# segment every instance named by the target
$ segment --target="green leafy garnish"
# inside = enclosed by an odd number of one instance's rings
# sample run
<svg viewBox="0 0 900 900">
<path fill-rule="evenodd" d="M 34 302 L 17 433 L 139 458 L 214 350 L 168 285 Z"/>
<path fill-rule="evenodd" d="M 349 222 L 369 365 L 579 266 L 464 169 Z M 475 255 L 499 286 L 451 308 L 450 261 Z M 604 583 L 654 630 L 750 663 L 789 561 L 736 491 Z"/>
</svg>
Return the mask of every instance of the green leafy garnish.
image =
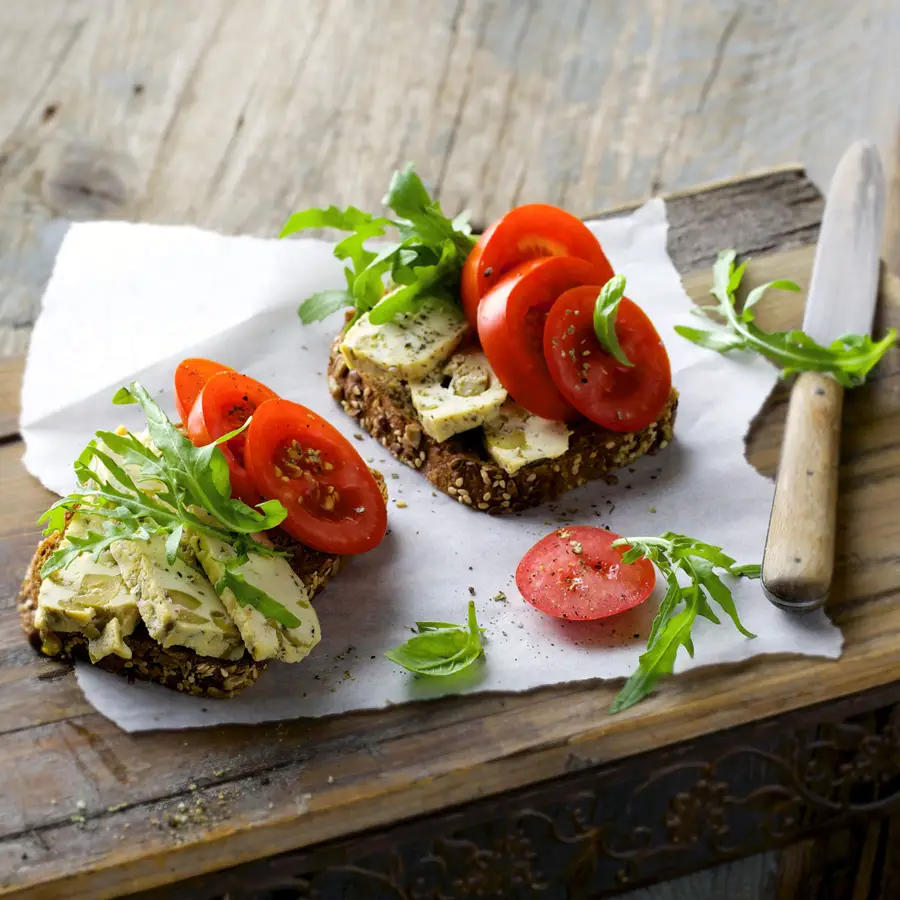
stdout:
<svg viewBox="0 0 900 900">
<path fill-rule="evenodd" d="M 828 372 L 844 387 L 854 387 L 863 383 L 868 374 L 895 342 L 897 331 L 891 328 L 885 337 L 875 343 L 869 335 L 846 335 L 836 339 L 828 348 L 819 344 L 799 329 L 782 332 L 767 332 L 755 324 L 753 307 L 770 288 L 798 292 L 800 287 L 791 281 L 778 280 L 759 286 L 749 292 L 741 311 L 737 311 L 735 295 L 746 269 L 747 261 L 735 267 L 735 250 L 724 250 L 719 253 L 713 268 L 714 282 L 710 293 L 718 300 L 718 305 L 701 307 L 693 311 L 717 324 L 710 314 L 719 315 L 724 321 L 724 326 L 711 331 L 675 325 L 676 333 L 700 346 L 723 353 L 739 349 L 755 351 L 781 367 L 782 376 L 805 371 Z"/>
<path fill-rule="evenodd" d="M 659 537 L 630 537 L 617 539 L 612 546 L 628 546 L 622 561 L 629 564 L 645 557 L 654 564 L 665 581 L 667 589 L 651 628 L 646 649 L 640 658 L 638 668 L 630 677 L 612 704 L 609 712 L 616 713 L 631 707 L 650 694 L 661 676 L 672 673 L 678 649 L 683 645 L 691 657 L 695 655 L 690 630 L 698 615 L 720 625 L 720 620 L 713 608 L 711 601 L 727 614 L 741 634 L 748 638 L 755 638 L 741 623 L 730 589 L 715 569 L 733 577 L 760 578 L 760 565 L 739 565 L 719 547 L 674 532 L 667 532 Z"/>
<path fill-rule="evenodd" d="M 333 228 L 351 233 L 334 247 L 334 255 L 345 262 L 346 290 L 331 290 L 313 294 L 300 304 L 298 314 L 304 325 L 321 320 L 343 307 L 355 307 L 354 320 L 372 309 L 371 319 L 374 324 L 385 323 L 401 313 L 413 311 L 425 297 L 439 297 L 458 304 L 458 286 L 463 265 L 475 242 L 465 216 L 448 219 L 443 213 L 438 202 L 431 199 L 410 163 L 401 171 L 395 171 L 383 204 L 395 214 L 394 218 L 374 216 L 353 207 L 341 210 L 333 206 L 326 209 L 310 209 L 293 214 L 282 229 L 282 238 L 310 228 Z M 377 249 L 364 246 L 369 239 L 383 237 L 388 229 L 396 230 L 400 240 Z"/>
<path fill-rule="evenodd" d="M 477 622 L 474 601 L 468 603 L 468 621 L 466 626 L 442 622 L 416 622 L 417 633 L 403 644 L 386 651 L 385 655 L 388 659 L 417 674 L 437 676 L 447 676 L 463 670 L 476 661 L 483 654 L 482 631 Z"/>
<path fill-rule="evenodd" d="M 618 308 L 624 294 L 625 286 L 625 278 L 621 275 L 616 275 L 605 284 L 596 300 L 593 315 L 593 327 L 600 344 L 621 364 L 629 367 L 633 365 L 620 346 L 615 327 Z"/>
<path fill-rule="evenodd" d="M 263 591 L 246 581 L 244 575 L 233 571 L 226 566 L 215 585 L 216 592 L 221 595 L 224 589 L 229 589 L 234 595 L 238 603 L 242 606 L 252 606 L 267 618 L 274 619 L 287 628 L 294 628 L 300 625 L 301 621 L 285 607 L 276 601 Z"/>
<path fill-rule="evenodd" d="M 287 513 L 277 499 L 251 507 L 232 497 L 228 466 L 219 445 L 247 428 L 247 424 L 206 446 L 196 447 L 182 435 L 141 385 L 137 381 L 115 393 L 114 404 L 140 403 L 146 415 L 150 440 L 147 444 L 131 433 L 99 431 L 75 461 L 74 468 L 79 488 L 54 503 L 40 519 L 45 535 L 64 530 L 67 512 L 76 512 L 102 520 L 102 531 L 89 530 L 84 536 L 67 535 L 67 543 L 52 553 L 41 567 L 42 578 L 66 566 L 82 553 L 89 552 L 96 558 L 116 540 L 146 540 L 165 534 L 168 561 L 174 562 L 186 530 L 212 536 L 234 547 L 237 554 L 227 564 L 230 569 L 246 561 L 248 552 L 270 557 L 280 553 L 251 536 L 281 524 Z M 224 581 L 243 605 L 251 605 L 288 627 L 296 627 L 298 620 L 283 606 L 233 572 L 225 572 Z"/>
<path fill-rule="evenodd" d="M 192 505 L 206 510 L 227 530 L 240 534 L 247 534 L 273 528 L 281 523 L 288 513 L 279 500 L 268 500 L 252 508 L 231 495 L 228 464 L 219 446 L 238 434 L 249 425 L 249 419 L 238 429 L 205 446 L 197 447 L 176 428 L 159 406 L 139 383 L 133 382 L 128 388 L 120 390 L 116 395 L 120 404 L 126 402 L 122 390 L 128 391 L 132 402 L 140 404 L 146 416 L 151 440 L 160 453 L 162 467 L 154 460 L 151 464 L 151 474 L 156 471 L 167 475 L 173 486 L 176 499 L 181 507 Z M 146 463 L 147 457 L 142 455 L 140 461 Z"/>
</svg>

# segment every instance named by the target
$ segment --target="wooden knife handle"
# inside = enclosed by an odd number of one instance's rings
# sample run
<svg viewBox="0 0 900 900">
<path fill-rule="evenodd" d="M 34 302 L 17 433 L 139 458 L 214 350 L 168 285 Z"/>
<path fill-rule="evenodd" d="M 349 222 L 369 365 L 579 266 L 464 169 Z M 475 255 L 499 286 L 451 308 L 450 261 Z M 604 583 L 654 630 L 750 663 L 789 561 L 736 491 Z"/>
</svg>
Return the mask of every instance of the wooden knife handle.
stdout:
<svg viewBox="0 0 900 900">
<path fill-rule="evenodd" d="M 762 585 L 768 597 L 777 607 L 793 611 L 806 611 L 818 608 L 826 601 L 831 585 L 833 571 L 843 389 L 832 377 L 818 373 L 803 373 L 796 380 L 791 393 L 762 568 Z"/>
</svg>

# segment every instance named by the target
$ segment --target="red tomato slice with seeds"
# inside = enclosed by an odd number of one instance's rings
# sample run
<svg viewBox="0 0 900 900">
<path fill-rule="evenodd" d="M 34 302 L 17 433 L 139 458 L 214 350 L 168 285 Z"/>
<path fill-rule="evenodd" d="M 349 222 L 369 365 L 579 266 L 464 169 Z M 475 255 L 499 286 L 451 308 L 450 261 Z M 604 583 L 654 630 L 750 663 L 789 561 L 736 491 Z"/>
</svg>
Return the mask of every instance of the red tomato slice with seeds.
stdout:
<svg viewBox="0 0 900 900">
<path fill-rule="evenodd" d="M 374 476 L 351 443 L 323 418 L 302 405 L 281 399 L 274 399 L 263 403 L 255 412 L 246 433 L 245 464 L 255 486 L 267 499 L 279 499 L 289 512 L 280 527 L 302 544 L 325 553 L 348 554 L 363 553 L 376 547 L 385 536 L 387 524 L 386 506 Z"/>
<path fill-rule="evenodd" d="M 668 402 L 672 383 L 669 357 L 660 336 L 643 310 L 627 298 L 622 298 L 617 310 L 616 335 L 626 357 L 633 365 L 629 367 L 620 363 L 605 350 L 597 338 L 593 325 L 593 310 L 601 288 L 597 286 L 581 286 L 568 291 L 560 296 L 548 315 L 543 337 L 544 352 L 552 379 L 564 398 L 588 419 L 612 431 L 630 433 L 646 427 L 657 420 Z"/>
<path fill-rule="evenodd" d="M 547 314 L 559 296 L 574 286 L 595 283 L 600 274 L 594 264 L 577 258 L 560 256 L 533 260 L 523 263 L 505 276 L 483 299 L 478 311 L 478 333 L 484 352 L 501 383 L 518 403 L 532 413 L 547 419 L 565 421 L 578 415 L 573 407 L 563 396 L 552 379 L 544 355 L 544 330 Z"/>
<path fill-rule="evenodd" d="M 203 358 L 189 358 L 182 361 L 176 368 L 174 378 L 175 404 L 177 413 L 182 423 L 187 426 L 188 417 L 200 392 L 206 383 L 213 375 L 223 372 L 233 372 L 233 369 L 221 363 Z"/>
<path fill-rule="evenodd" d="M 461 291 L 464 310 L 470 324 L 476 327 L 479 304 L 487 292 L 508 272 L 522 263 L 534 258 L 570 256 L 590 262 L 597 268 L 599 284 L 604 284 L 615 274 L 596 237 L 582 221 L 564 210 L 545 204 L 528 204 L 514 208 L 484 232 L 467 258 L 462 274 Z"/>
<path fill-rule="evenodd" d="M 622 560 L 627 546 L 613 548 L 611 544 L 621 536 L 604 529 L 590 526 L 572 526 L 558 529 L 540 541 L 526 553 L 516 570 L 516 584 L 524 599 L 540 611 L 557 618 L 584 621 L 606 618 L 633 608 L 646 600 L 653 591 L 656 579 L 654 567 L 646 558 L 627 565 Z"/>
<path fill-rule="evenodd" d="M 254 379 L 233 371 L 229 371 L 212 375 L 202 388 L 189 414 L 187 424 L 188 435 L 195 446 L 203 446 L 240 427 L 253 415 L 261 404 L 278 396 L 272 390 Z M 249 505 L 256 505 L 262 500 L 261 492 L 257 490 L 246 470 L 244 457 L 246 438 L 246 430 L 220 446 L 228 464 L 232 491 L 232 496 L 238 497 Z"/>
</svg>

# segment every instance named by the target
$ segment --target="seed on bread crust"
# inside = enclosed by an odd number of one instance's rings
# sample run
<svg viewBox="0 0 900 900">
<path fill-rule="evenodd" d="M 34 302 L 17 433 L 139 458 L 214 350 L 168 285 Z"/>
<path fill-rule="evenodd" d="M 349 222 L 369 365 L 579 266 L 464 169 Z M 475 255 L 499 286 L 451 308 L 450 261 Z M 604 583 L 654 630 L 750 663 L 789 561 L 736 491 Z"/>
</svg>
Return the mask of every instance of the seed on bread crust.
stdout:
<svg viewBox="0 0 900 900">
<path fill-rule="evenodd" d="M 672 438 L 678 399 L 678 392 L 673 388 L 666 406 L 658 420 L 642 430 L 632 433 L 614 433 L 587 421 L 575 424 L 566 454 L 553 460 L 531 463 L 512 476 L 490 459 L 473 433 L 458 435 L 440 443 L 423 433 L 417 434 L 414 428 L 418 421 L 406 387 L 400 384 L 383 385 L 349 368 L 339 350 L 340 334 L 332 346 L 328 368 L 328 382 L 331 393 L 346 412 L 402 462 L 419 471 L 438 489 L 460 502 L 493 515 L 509 513 L 540 505 L 590 481 L 599 480 L 616 483 L 611 471 L 627 466 L 640 457 L 665 447 Z M 363 384 L 362 398 L 352 396 L 352 388 Z M 417 436 L 415 444 L 406 437 L 410 433 Z"/>
</svg>

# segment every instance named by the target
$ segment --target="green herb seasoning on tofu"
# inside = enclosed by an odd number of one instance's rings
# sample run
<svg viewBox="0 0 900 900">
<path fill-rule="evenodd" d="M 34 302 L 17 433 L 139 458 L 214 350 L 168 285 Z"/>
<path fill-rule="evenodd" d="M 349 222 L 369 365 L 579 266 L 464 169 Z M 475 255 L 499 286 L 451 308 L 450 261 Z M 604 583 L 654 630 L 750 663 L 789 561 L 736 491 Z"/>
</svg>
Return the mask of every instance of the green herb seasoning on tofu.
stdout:
<svg viewBox="0 0 900 900">
<path fill-rule="evenodd" d="M 301 662 L 320 640 L 320 627 L 306 588 L 283 557 L 268 558 L 254 555 L 242 564 L 227 568 L 227 563 L 237 555 L 231 546 L 215 538 L 200 534 L 192 537 L 198 559 L 211 582 L 216 586 L 223 603 L 236 625 L 251 656 L 256 660 L 276 659 L 291 663 Z M 298 622 L 289 628 L 282 622 L 265 615 L 263 610 L 241 601 L 227 580 L 223 581 L 226 571 L 232 576 L 244 581 L 237 583 L 277 599 L 286 612 Z"/>
<path fill-rule="evenodd" d="M 497 417 L 484 423 L 486 449 L 495 462 L 511 475 L 530 463 L 562 456 L 568 451 L 570 431 L 564 423 L 548 420 L 531 414 L 509 399 L 501 408 Z"/>
<path fill-rule="evenodd" d="M 482 352 L 460 352 L 451 357 L 447 364 L 424 380 L 409 384 L 412 402 L 426 434 L 441 443 L 452 436 L 481 426 L 485 420 L 496 416 L 507 397 L 507 392 L 500 383 Z"/>
<path fill-rule="evenodd" d="M 88 553 L 81 553 L 65 568 L 53 572 L 41 582 L 34 625 L 41 634 L 46 652 L 54 655 L 59 649 L 53 633 L 81 633 L 87 637 L 90 659 L 95 662 L 111 654 L 130 660 L 132 653 L 124 638 L 133 633 L 139 618 L 138 606 L 121 575 L 119 567 L 109 551 L 102 551 L 96 560 Z M 71 547 L 68 537 L 83 538 L 89 531 L 102 532 L 102 519 L 76 514 L 70 521 L 60 549 Z"/>
<path fill-rule="evenodd" d="M 155 536 L 147 540 L 120 540 L 111 545 L 110 551 L 118 563 L 125 582 L 136 595 L 139 612 L 151 637 L 164 647 L 180 646 L 192 649 L 200 655 L 231 660 L 239 659 L 245 651 L 239 631 L 202 570 L 186 560 L 180 551 L 172 564 L 168 563 L 164 536 Z"/>
<path fill-rule="evenodd" d="M 467 322 L 460 308 L 442 300 L 431 298 L 423 301 L 416 310 L 397 315 L 392 321 L 377 325 L 372 324 L 368 314 L 361 316 L 346 333 L 341 344 L 341 351 L 349 367 L 383 380 L 387 378 L 411 382 L 420 381 L 447 360 L 462 341 L 468 330 Z"/>
</svg>

